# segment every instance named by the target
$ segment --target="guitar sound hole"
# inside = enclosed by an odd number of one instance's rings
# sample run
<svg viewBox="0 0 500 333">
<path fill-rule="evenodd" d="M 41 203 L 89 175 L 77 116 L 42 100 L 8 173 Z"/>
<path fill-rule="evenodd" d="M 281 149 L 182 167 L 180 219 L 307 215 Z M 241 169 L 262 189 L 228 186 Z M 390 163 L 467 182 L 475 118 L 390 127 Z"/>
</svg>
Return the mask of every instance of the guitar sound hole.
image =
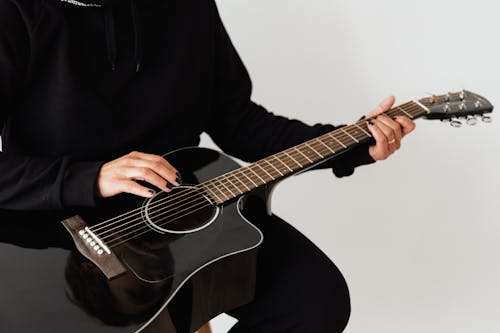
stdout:
<svg viewBox="0 0 500 333">
<path fill-rule="evenodd" d="M 169 193 L 161 192 L 152 198 L 146 201 L 143 212 L 143 216 L 147 224 L 154 230 L 161 233 L 187 233 L 196 231 L 201 229 L 213 222 L 217 215 L 219 208 L 211 203 L 209 198 L 198 189 L 191 186 L 180 186 L 175 188 Z"/>
</svg>

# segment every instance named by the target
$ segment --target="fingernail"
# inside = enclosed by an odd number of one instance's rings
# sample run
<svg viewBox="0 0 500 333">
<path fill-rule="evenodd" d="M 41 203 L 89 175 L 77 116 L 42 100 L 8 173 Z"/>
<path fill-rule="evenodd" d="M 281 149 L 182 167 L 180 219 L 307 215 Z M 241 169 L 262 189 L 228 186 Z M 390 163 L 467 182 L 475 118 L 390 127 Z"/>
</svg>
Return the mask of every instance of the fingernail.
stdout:
<svg viewBox="0 0 500 333">
<path fill-rule="evenodd" d="M 166 185 L 168 189 L 172 189 L 173 187 L 173 185 L 171 183 L 167 182 L 167 185 Z"/>
<path fill-rule="evenodd" d="M 148 189 L 148 193 L 152 196 L 156 193 L 155 191 L 150 189 L 149 191 Z"/>
<path fill-rule="evenodd" d="M 177 183 L 180 184 L 182 183 L 182 181 L 180 177 L 177 177 L 176 180 Z"/>
</svg>

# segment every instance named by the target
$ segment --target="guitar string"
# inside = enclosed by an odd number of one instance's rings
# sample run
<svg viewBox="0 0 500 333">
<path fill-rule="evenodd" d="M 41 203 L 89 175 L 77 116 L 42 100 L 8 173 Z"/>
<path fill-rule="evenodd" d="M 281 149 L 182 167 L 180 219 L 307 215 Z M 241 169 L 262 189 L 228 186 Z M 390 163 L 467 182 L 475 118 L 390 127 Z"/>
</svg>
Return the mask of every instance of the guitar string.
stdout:
<svg viewBox="0 0 500 333">
<path fill-rule="evenodd" d="M 328 152 L 328 148 L 322 147 L 323 145 L 319 142 L 314 142 L 312 143 L 320 145 L 320 147 L 316 147 L 316 149 L 312 149 L 317 151 L 319 150 L 320 155 L 327 154 Z M 200 194 L 193 196 L 190 197 L 192 198 L 197 197 L 197 199 L 204 199 Z M 270 173 L 275 173 L 275 170 L 264 170 Z M 354 125 L 350 125 L 352 129 L 352 127 L 356 127 L 360 123 L 359 122 Z M 157 215 L 156 217 L 168 213 L 169 211 Z M 122 230 L 125 230 L 129 229 L 134 226 L 129 226 L 126 228 Z M 161 210 L 160 211 L 170 208 L 168 205 L 167 207 L 165 207 Z M 178 204 L 179 202 L 178 200 L 176 203 L 176 208 L 179 208 Z M 235 194 L 227 188 L 230 193 L 234 196 Z M 340 138 L 343 139 L 347 137 L 347 134 Z M 134 221 L 130 221 L 126 224 L 129 224 L 137 220 L 132 220 Z M 187 204 L 183 204 L 181 207 L 185 206 Z M 299 159 L 297 159 L 301 162 L 304 162 Z M 279 176 L 275 174 L 274 176 L 278 177 Z M 184 201 L 190 198 L 187 198 L 182 201 Z M 148 208 L 151 208 L 156 207 L 152 206 Z M 407 110 L 411 112 L 414 110 Z M 172 200 L 178 199 L 180 198 L 175 198 Z M 263 177 L 267 177 L 264 174 Z M 201 202 L 199 202 L 195 204 L 199 204 Z M 389 111 L 386 113 L 389 114 Z M 158 206 L 161 204 L 157 204 L 159 205 L 155 205 Z M 286 161 L 287 163 L 290 161 Z M 221 178 L 225 178 L 227 177 L 223 177 Z M 191 202 L 195 202 L 197 201 L 193 201 Z M 115 229 L 117 228 L 113 228 L 113 230 Z M 138 220 L 142 220 L 142 217 L 141 219 Z M 273 178 L 272 175 L 271 178 Z M 230 175 L 233 176 L 235 175 Z M 204 202 L 206 201 L 201 201 Z"/>
<path fill-rule="evenodd" d="M 328 148 L 322 147 L 323 146 L 322 142 L 318 142 L 318 140 L 315 141 L 310 143 L 313 144 L 320 145 L 320 148 L 316 147 L 316 149 L 313 148 L 312 150 L 320 150 L 320 156 L 326 153 L 326 156 L 328 152 Z M 232 174 L 230 172 L 229 174 L 220 176 L 221 180 L 225 178 L 232 177 L 233 177 L 238 173 L 243 172 L 243 170 L 238 170 L 240 171 Z M 208 187 L 211 185 L 215 187 L 215 184 L 220 181 L 216 179 L 220 177 L 217 177 L 210 181 L 210 183 L 207 182 Z M 353 125 L 342 127 L 342 128 L 346 129 L 346 127 L 351 127 L 351 129 L 359 126 L 359 122 Z M 196 197 L 199 199 L 203 199 L 203 198 L 198 192 L 197 195 L 191 196 L 191 198 Z M 350 136 L 347 134 L 342 135 L 344 136 L 340 136 L 338 137 L 342 140 Z M 275 170 L 267 170 L 263 168 L 263 170 L 268 172 L 270 176 L 270 173 L 275 173 Z M 392 110 L 389 110 L 386 114 L 390 115 L 391 111 L 395 111 L 399 113 L 396 108 Z M 163 204 L 161 201 L 155 206 L 152 206 L 148 208 L 153 208 Z M 228 192 L 230 192 L 230 194 L 234 196 L 235 195 L 232 191 L 227 188 Z M 174 201 L 175 199 L 179 199 L 179 197 L 176 197 L 169 201 Z M 407 109 L 409 110 L 407 111 L 413 112 L 414 110 Z M 177 200 L 176 205 L 178 207 L 179 200 L 178 202 Z M 299 159 L 301 158 L 297 159 L 301 162 L 304 162 Z M 187 198 L 182 201 L 184 201 L 190 198 Z M 130 226 L 126 228 L 127 229 L 131 228 L 130 227 Z M 260 169 L 261 168 L 263 167 L 259 165 Z M 264 174 L 263 177 L 267 177 Z M 278 174 L 274 176 L 278 177 Z M 122 214 L 122 216 L 127 214 L 125 213 L 126 214 Z M 254 172 L 256 171 L 252 170 L 250 170 Z M 256 174 L 258 176 L 259 176 L 257 172 Z M 166 208 L 171 208 L 167 206 Z M 271 176 L 271 178 L 275 178 L 273 177 Z M 238 179 L 240 182 L 242 181 Z M 141 208 L 138 209 L 142 209 L 142 206 Z M 361 123 L 364 124 L 364 122 Z M 234 184 L 233 187 L 235 187 Z M 165 199 L 162 200 L 165 201 Z M 353 139 L 352 137 L 351 140 Z M 209 184 L 212 183 L 214 184 Z M 127 222 L 130 223 L 132 222 Z"/>
<path fill-rule="evenodd" d="M 165 223 L 154 223 L 160 226 L 162 226 L 171 223 L 175 220 L 176 220 L 192 213 L 192 211 L 177 217 L 173 220 L 171 218 L 176 215 L 188 209 L 189 207 L 182 210 L 178 211 L 177 211 L 173 214 L 162 219 L 158 222 L 169 220 Z M 147 232 L 151 230 L 151 229 L 142 223 L 139 224 L 143 226 L 143 227 L 137 229 L 125 234 L 120 236 L 125 237 L 132 234 L 133 234 L 144 229 L 144 227 L 148 230 L 145 231 Z M 212 204 L 206 204 L 206 205 L 196 208 L 194 211 L 200 210 L 201 209 L 209 206 Z M 146 232 L 141 233 L 133 236 L 134 237 L 129 238 L 124 241 L 125 242 L 136 237 L 145 233 Z M 152 217 L 153 218 L 167 214 L 166 213 L 166 212 L 162 213 Z M 206 201 L 201 201 L 192 206 L 196 206 Z M 117 246 L 116 241 L 115 244 L 109 246 Z M 320 152 L 325 153 L 325 150 Z M 131 227 L 127 228 L 128 229 Z"/>
<path fill-rule="evenodd" d="M 115 223 L 110 223 L 111 222 L 115 220 L 119 220 L 115 222 L 119 222 L 123 221 L 118 219 L 134 212 L 135 211 L 139 211 L 143 208 L 142 207 L 138 207 L 138 208 L 128 212 L 126 212 L 118 216 L 112 218 L 108 220 L 102 222 L 95 225 L 90 228 L 95 232 L 101 230 L 101 229 Z M 208 186 L 213 185 L 215 189 L 216 189 L 225 196 L 225 191 L 220 191 L 220 188 L 218 188 L 214 184 L 218 182 L 218 178 L 222 179 L 230 177 L 234 177 L 241 183 L 244 183 L 239 179 L 234 176 L 238 173 L 245 171 L 244 168 L 239 168 L 228 173 L 215 178 L 207 182 L 206 182 Z M 252 167 L 257 166 L 262 169 L 262 166 L 256 164 L 260 162 L 261 161 L 258 161 L 253 164 L 247 167 L 248 168 L 253 172 Z M 339 138 L 340 139 L 344 139 L 347 135 L 343 133 L 342 134 Z M 398 107 L 403 107 L 406 105 L 411 103 L 412 102 L 408 102 Z M 178 194 L 184 192 L 190 192 L 187 190 L 182 190 L 181 192 L 177 192 Z M 398 108 L 395 108 L 386 112 L 387 114 Z M 264 171 L 270 171 L 265 169 L 267 168 L 267 167 L 263 168 Z M 354 124 L 349 126 L 356 126 L 358 123 Z M 278 155 L 280 153 L 278 153 L 274 155 Z M 244 184 L 245 186 L 246 188 L 246 184 Z M 162 202 L 158 202 L 156 203 L 160 203 Z M 233 172 L 238 171 L 235 173 Z M 209 183 L 214 183 L 212 184 Z M 139 213 L 141 212 L 136 212 Z"/>
<path fill-rule="evenodd" d="M 324 147 L 316 148 L 316 149 L 321 150 L 322 153 L 325 153 Z M 203 198 L 199 195 L 191 196 L 192 197 L 197 197 L 197 199 L 201 199 Z M 227 188 L 230 193 L 234 196 L 235 194 Z M 178 204 L 179 202 L 178 200 L 176 203 L 176 207 L 179 208 Z M 130 227 L 128 227 L 124 229 L 129 229 L 133 226 L 128 226 Z M 167 206 L 162 210 L 169 208 L 171 208 Z M 269 170 L 270 172 L 274 173 L 274 171 L 273 170 Z M 152 208 L 154 206 L 152 206 L 148 208 Z M 134 220 L 132 222 L 128 222 L 129 224 L 133 222 Z M 273 178 L 272 175 L 271 178 Z M 184 201 L 188 199 L 183 200 Z M 156 205 L 159 206 L 159 205 L 160 204 Z M 117 228 L 112 228 L 115 229 Z M 314 143 L 316 143 L 315 141 Z M 277 176 L 276 174 L 275 176 Z M 175 197 L 174 199 L 176 199 Z M 177 199 L 179 199 L 178 197 Z M 164 213 L 166 213 L 165 211 Z"/>
</svg>

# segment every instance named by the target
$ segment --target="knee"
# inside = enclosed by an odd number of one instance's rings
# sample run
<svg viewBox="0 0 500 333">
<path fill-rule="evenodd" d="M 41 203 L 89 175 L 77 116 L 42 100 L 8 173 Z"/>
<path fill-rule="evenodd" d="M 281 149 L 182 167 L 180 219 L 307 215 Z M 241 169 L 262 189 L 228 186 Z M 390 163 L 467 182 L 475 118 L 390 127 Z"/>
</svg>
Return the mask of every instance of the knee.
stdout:
<svg viewBox="0 0 500 333">
<path fill-rule="evenodd" d="M 316 275 L 313 279 L 313 285 L 309 290 L 309 294 L 304 297 L 304 302 L 301 310 L 303 317 L 300 325 L 302 328 L 297 332 L 334 333 L 339 333 L 343 332 L 347 325 L 351 314 L 351 305 L 349 292 L 347 284 L 343 276 L 333 263 L 332 263 L 327 272 L 324 272 L 320 275 Z"/>
</svg>

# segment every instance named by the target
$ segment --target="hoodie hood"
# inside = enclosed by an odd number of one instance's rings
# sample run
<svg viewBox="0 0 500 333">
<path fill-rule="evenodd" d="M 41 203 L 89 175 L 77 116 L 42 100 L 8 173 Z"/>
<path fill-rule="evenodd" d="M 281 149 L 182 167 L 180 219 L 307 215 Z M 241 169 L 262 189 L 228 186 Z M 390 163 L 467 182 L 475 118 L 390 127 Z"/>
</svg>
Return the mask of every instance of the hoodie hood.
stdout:
<svg viewBox="0 0 500 333">
<path fill-rule="evenodd" d="M 105 20 L 105 32 L 107 51 L 107 57 L 110 64 L 110 68 L 114 71 L 116 69 L 117 51 L 118 48 L 116 34 L 115 22 L 113 10 L 113 6 L 118 5 L 124 5 L 128 4 L 130 6 L 131 18 L 131 23 L 133 27 L 135 48 L 134 49 L 134 57 L 136 64 L 136 72 L 140 71 L 142 64 L 142 58 L 143 54 L 142 50 L 140 25 L 135 0 L 58 0 L 58 1 L 80 7 L 89 7 L 100 8 L 103 12 Z"/>
</svg>

